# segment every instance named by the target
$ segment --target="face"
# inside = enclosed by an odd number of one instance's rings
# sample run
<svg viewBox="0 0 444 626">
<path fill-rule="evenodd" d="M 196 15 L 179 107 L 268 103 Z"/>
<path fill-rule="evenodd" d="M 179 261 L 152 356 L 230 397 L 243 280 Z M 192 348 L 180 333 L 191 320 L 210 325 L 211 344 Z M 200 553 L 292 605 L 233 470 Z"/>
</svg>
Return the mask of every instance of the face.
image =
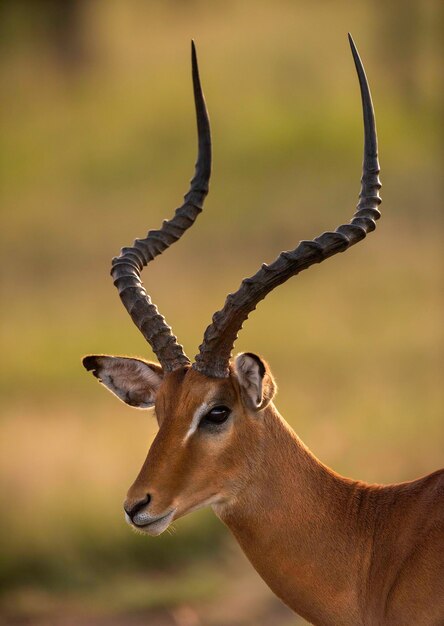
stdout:
<svg viewBox="0 0 444 626">
<path fill-rule="evenodd" d="M 239 355 L 228 378 L 221 379 L 209 378 L 191 368 L 184 368 L 164 375 L 159 366 L 141 361 L 119 357 L 86 357 L 95 361 L 84 364 L 112 391 L 127 403 L 145 408 L 154 406 L 159 429 L 137 478 L 130 488 L 124 505 L 127 522 L 139 531 L 155 536 L 164 531 L 173 520 L 207 505 L 223 505 L 233 499 L 251 475 L 262 437 L 263 423 L 261 413 L 270 400 L 275 387 L 264 363 L 253 355 Z"/>
</svg>

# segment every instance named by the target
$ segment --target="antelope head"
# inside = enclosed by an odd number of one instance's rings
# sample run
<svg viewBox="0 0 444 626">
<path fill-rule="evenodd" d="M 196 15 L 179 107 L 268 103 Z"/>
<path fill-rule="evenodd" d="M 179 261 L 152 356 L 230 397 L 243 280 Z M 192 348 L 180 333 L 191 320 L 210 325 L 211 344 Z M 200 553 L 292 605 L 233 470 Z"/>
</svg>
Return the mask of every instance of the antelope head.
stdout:
<svg viewBox="0 0 444 626">
<path fill-rule="evenodd" d="M 351 221 L 310 241 L 302 241 L 294 250 L 282 252 L 273 263 L 263 265 L 256 274 L 243 280 L 238 290 L 228 296 L 222 309 L 216 313 L 206 331 L 193 365 L 142 285 L 140 274 L 145 266 L 174 242 L 191 226 L 202 209 L 208 190 L 211 168 L 211 142 L 209 120 L 200 83 L 195 48 L 192 43 L 192 73 L 198 132 L 198 155 L 195 173 L 183 204 L 177 209 L 173 218 L 143 239 L 137 239 L 132 247 L 123 248 L 119 257 L 113 259 L 111 273 L 123 304 L 158 358 L 159 364 L 132 358 L 99 355 L 84 357 L 83 364 L 111 391 L 126 404 L 143 409 L 154 407 L 159 429 L 137 478 L 129 490 L 124 506 L 127 521 L 135 528 L 152 535 L 159 535 L 175 519 L 206 505 L 221 506 L 233 499 L 248 485 L 265 437 L 264 415 L 271 410 L 276 387 L 268 366 L 262 358 L 251 353 L 243 353 L 232 359 L 231 355 L 237 335 L 248 315 L 270 291 L 304 269 L 352 246 L 375 229 L 375 222 L 379 217 L 380 189 L 376 131 L 371 97 L 364 70 L 354 43 L 349 38 L 361 90 L 364 125 L 364 152 L 362 184 L 357 209 Z"/>
</svg>

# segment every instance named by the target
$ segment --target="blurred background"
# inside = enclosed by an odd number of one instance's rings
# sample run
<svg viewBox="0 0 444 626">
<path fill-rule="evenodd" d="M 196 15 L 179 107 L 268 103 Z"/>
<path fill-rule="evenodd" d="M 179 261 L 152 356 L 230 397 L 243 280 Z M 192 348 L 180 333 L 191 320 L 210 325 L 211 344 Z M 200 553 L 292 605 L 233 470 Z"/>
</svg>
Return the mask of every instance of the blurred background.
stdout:
<svg viewBox="0 0 444 626">
<path fill-rule="evenodd" d="M 2 498 L 0 545 L 0 622 L 7 624 L 229 626 L 296 626 L 302 623 L 271 594 L 212 511 L 198 512 L 176 523 L 174 532 L 154 539 L 134 535 L 123 521 L 122 502 L 144 459 L 156 429 L 152 414 L 123 406 L 85 373 L 79 362 L 86 352 L 153 356 L 121 304 L 109 276 L 110 260 L 122 247 L 172 215 L 193 173 L 196 140 L 190 73 L 190 38 L 196 39 L 214 140 L 214 171 L 210 195 L 195 227 L 145 274 L 148 289 L 190 356 L 194 354 L 212 314 L 241 280 L 280 252 L 338 225 L 352 216 L 359 189 L 362 157 L 362 127 L 359 90 L 346 33 L 351 30 L 363 58 L 376 106 L 382 170 L 383 217 L 376 232 L 363 244 L 288 282 L 261 304 L 240 335 L 236 348 L 261 353 L 270 363 L 280 387 L 276 405 L 319 459 L 345 475 L 376 483 L 409 480 L 441 467 L 444 446 L 442 366 L 443 348 L 442 167 L 442 61 L 443 5 L 437 0 L 368 0 L 360 2 L 149 0 L 18 0 L 0 3 L 0 72 L 3 106 L 1 137 L 2 281 L 0 467 Z"/>
</svg>

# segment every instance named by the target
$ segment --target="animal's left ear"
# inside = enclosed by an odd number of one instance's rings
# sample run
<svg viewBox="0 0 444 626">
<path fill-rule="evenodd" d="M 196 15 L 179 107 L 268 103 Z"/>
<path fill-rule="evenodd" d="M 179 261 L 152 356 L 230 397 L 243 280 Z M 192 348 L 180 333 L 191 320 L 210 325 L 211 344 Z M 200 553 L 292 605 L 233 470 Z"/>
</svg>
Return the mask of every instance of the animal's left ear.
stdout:
<svg viewBox="0 0 444 626">
<path fill-rule="evenodd" d="M 120 399 L 127 404 L 134 407 L 144 409 L 154 406 L 157 392 L 163 378 L 163 371 L 161 366 L 155 363 L 148 362 L 133 358 L 104 355 L 91 355 L 83 358 L 83 365 L 89 371 L 108 389 Z"/>
<path fill-rule="evenodd" d="M 276 392 L 276 385 L 267 363 L 258 356 L 252 353 L 241 353 L 236 358 L 234 364 L 234 372 L 237 378 L 241 388 L 244 400 L 251 409 L 258 411 L 264 409 L 273 398 Z"/>
</svg>

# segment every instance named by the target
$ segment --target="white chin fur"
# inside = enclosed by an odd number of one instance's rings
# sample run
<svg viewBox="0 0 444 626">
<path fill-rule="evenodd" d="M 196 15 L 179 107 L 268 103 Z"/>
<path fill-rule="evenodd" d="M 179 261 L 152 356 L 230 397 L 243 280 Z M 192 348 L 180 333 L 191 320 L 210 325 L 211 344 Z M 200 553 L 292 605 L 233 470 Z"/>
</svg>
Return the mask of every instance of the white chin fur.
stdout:
<svg viewBox="0 0 444 626">
<path fill-rule="evenodd" d="M 131 522 L 129 516 L 125 514 L 125 518 L 127 522 L 134 529 L 143 534 L 147 534 L 151 536 L 157 536 L 166 530 L 171 523 L 174 516 L 175 510 L 172 510 L 171 512 L 164 516 L 156 520 L 150 522 L 143 525 L 137 525 Z"/>
</svg>

